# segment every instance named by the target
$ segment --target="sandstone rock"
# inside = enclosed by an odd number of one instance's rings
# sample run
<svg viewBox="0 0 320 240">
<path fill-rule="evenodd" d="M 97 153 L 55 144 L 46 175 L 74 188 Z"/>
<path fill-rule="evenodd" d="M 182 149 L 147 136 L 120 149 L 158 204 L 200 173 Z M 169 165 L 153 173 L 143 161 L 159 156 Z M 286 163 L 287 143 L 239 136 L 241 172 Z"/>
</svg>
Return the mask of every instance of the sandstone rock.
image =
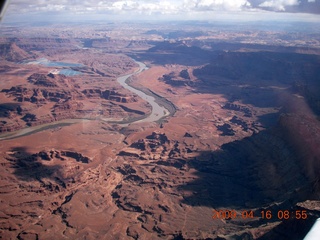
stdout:
<svg viewBox="0 0 320 240">
<path fill-rule="evenodd" d="M 9 61 L 18 62 L 22 61 L 30 57 L 31 57 L 31 55 L 16 45 L 16 43 L 8 43 L 10 44 L 5 43 L 7 44 L 1 44 L 0 47 L 0 56 Z"/>
<path fill-rule="evenodd" d="M 138 234 L 139 228 L 133 227 L 135 226 L 130 226 L 129 228 L 128 226 L 126 233 L 127 231 L 127 236 L 132 237 L 132 238 L 137 240 L 138 238 L 139 240 L 139 232 Z"/>
<path fill-rule="evenodd" d="M 235 135 L 235 131 L 232 128 L 230 124 L 224 123 L 226 124 L 220 125 L 222 126 L 217 126 L 217 129 L 223 133 L 219 134 L 222 136 L 231 136 Z"/>
<path fill-rule="evenodd" d="M 184 137 L 192 138 L 191 137 L 193 136 L 189 133 L 187 131 L 184 135 Z"/>
<path fill-rule="evenodd" d="M 227 103 L 223 106 L 223 109 L 227 109 L 231 110 L 238 111 L 245 113 L 245 115 L 243 116 L 250 117 L 252 116 L 251 110 L 248 107 L 242 106 L 238 104 L 230 103 L 229 102 Z"/>
<path fill-rule="evenodd" d="M 120 151 L 118 155 L 121 156 L 127 156 L 139 158 L 141 153 L 141 152 L 135 149 L 129 148 L 127 149 L 123 149 L 125 150 Z"/>
<path fill-rule="evenodd" d="M 50 87 L 57 87 L 57 84 L 53 81 L 50 79 L 51 78 L 54 78 L 54 75 L 51 73 L 47 74 L 49 75 L 35 73 L 28 77 L 28 80 L 29 82 L 39 86 Z M 47 76 L 51 77 L 49 78 L 48 78 Z"/>
</svg>

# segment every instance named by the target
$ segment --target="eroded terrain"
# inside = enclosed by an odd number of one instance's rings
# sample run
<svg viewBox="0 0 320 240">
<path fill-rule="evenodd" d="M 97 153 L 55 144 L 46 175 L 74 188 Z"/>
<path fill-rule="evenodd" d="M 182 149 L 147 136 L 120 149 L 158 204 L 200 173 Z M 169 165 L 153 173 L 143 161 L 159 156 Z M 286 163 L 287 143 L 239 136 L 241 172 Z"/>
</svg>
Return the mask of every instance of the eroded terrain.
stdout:
<svg viewBox="0 0 320 240">
<path fill-rule="evenodd" d="M 152 39 L 136 40 L 128 39 L 129 34 L 119 38 L 118 29 L 108 33 L 111 38 L 99 39 L 76 36 L 74 39 L 61 37 L 1 39 L 0 130 L 3 138 L 32 126 L 39 126 L 39 130 L 26 135 L 1 141 L 0 188 L 0 235 L 6 239 L 63 239 L 294 239 L 301 239 L 319 216 L 319 119 L 319 58 L 317 46 L 312 45 L 307 51 L 304 47 L 286 45 L 285 50 L 261 42 L 250 35 L 251 43 L 216 44 L 211 37 L 203 39 L 201 34 L 194 40 L 163 41 L 155 36 L 185 36 L 180 32 L 167 33 L 151 31 L 138 36 L 152 36 Z M 130 85 L 156 97 L 157 101 L 173 114 L 156 122 L 133 122 L 129 120 L 148 116 L 151 111 L 149 104 L 119 84 L 116 80 L 119 76 L 137 71 L 138 66 L 132 59 L 144 62 L 149 69 L 129 78 Z M 277 211 L 306 211 L 307 219 L 297 219 L 294 214 L 288 219 L 279 219 Z M 234 218 L 213 218 L 215 210 L 234 210 L 238 215 Z M 47 66 L 38 63 L 39 59 L 54 62 L 80 64 L 75 66 Z M 58 74 L 63 69 L 76 71 L 82 74 L 69 76 Z M 264 219 L 260 212 L 271 210 L 274 214 L 271 219 Z M 243 211 L 251 212 L 253 217 L 242 218 Z M 227 44 L 231 51 L 221 51 Z M 116 123 L 122 120 L 127 124 Z"/>
</svg>

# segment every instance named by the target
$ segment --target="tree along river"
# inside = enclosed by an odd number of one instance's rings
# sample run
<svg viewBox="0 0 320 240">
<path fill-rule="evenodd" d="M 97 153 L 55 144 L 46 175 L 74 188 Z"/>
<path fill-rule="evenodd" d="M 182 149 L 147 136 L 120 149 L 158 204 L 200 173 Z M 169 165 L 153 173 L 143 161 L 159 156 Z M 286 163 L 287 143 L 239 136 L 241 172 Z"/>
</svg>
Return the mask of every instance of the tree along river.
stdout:
<svg viewBox="0 0 320 240">
<path fill-rule="evenodd" d="M 151 114 L 147 115 L 143 118 L 138 119 L 134 118 L 135 119 L 121 120 L 117 120 L 105 118 L 101 118 L 101 120 L 112 123 L 117 123 L 121 125 L 126 126 L 132 123 L 139 122 L 154 122 L 159 120 L 162 118 L 170 115 L 170 111 L 164 107 L 159 105 L 156 101 L 156 97 L 147 94 L 137 88 L 134 88 L 128 85 L 127 81 L 130 77 L 139 73 L 147 69 L 146 65 L 144 63 L 136 61 L 139 66 L 139 69 L 133 73 L 118 77 L 117 80 L 123 87 L 136 94 L 140 97 L 148 102 L 152 106 L 152 110 Z M 95 119 L 82 118 L 84 119 L 67 119 L 63 120 L 26 128 L 13 132 L 0 134 L 0 140 L 12 139 L 27 135 L 30 135 L 34 133 L 49 129 L 66 126 L 76 123 L 93 120 L 97 120 Z"/>
</svg>

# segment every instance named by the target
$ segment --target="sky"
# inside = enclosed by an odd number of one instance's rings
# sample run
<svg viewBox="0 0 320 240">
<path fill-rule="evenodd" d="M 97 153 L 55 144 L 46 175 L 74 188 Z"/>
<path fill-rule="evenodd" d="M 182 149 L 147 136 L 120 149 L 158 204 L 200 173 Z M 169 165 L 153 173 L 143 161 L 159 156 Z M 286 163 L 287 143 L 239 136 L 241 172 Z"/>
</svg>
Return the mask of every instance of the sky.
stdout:
<svg viewBox="0 0 320 240">
<path fill-rule="evenodd" d="M 4 18 L 7 22 L 22 21 L 78 21 L 101 20 L 178 20 L 266 20 L 271 19 L 278 20 L 284 19 L 314 21 L 320 21 L 320 0 L 170 0 L 110 0 L 108 1 L 96 0 L 11 0 L 8 7 Z"/>
</svg>

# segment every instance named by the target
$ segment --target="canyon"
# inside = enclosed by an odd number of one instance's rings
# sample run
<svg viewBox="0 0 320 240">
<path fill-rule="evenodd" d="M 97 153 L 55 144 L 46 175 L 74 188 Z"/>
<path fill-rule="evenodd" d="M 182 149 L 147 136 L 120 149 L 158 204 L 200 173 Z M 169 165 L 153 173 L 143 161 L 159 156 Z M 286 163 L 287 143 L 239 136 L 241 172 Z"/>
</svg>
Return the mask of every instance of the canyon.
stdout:
<svg viewBox="0 0 320 240">
<path fill-rule="evenodd" d="M 302 239 L 320 215 L 319 206 L 319 137 L 320 133 L 319 118 L 319 48 L 316 38 L 309 46 L 304 35 L 297 37 L 300 43 L 291 47 L 288 40 L 281 46 L 271 44 L 282 34 L 265 32 L 265 44 L 261 44 L 261 32 L 246 34 L 240 31 L 214 32 L 204 31 L 172 30 L 147 24 L 134 31 L 130 28 L 108 27 L 108 35 L 92 26 L 85 34 L 97 34 L 90 38 L 76 27 L 70 33 L 73 37 L 63 37 L 63 30 L 53 33 L 51 27 L 30 27 L 28 32 L 22 28 L 17 34 L 9 27 L 2 30 L 5 36 L 0 40 L 0 196 L 0 236 L 6 239 L 228 239 Z M 306 219 L 298 219 L 294 213 L 287 220 L 276 214 L 286 210 L 291 213 L 306 212 Z M 236 217 L 214 217 L 214 212 L 235 211 Z M 69 66 L 48 66 L 37 63 L 41 61 L 70 63 Z M 76 71 L 82 74 L 68 76 L 58 73 L 63 69 Z M 160 111 L 154 112 L 155 105 L 149 105 L 148 96 L 153 98 Z M 265 210 L 273 213 L 269 220 L 260 214 Z M 242 213 L 246 211 L 253 215 L 244 218 Z M 143 92 L 140 96 L 135 90 Z"/>
</svg>

